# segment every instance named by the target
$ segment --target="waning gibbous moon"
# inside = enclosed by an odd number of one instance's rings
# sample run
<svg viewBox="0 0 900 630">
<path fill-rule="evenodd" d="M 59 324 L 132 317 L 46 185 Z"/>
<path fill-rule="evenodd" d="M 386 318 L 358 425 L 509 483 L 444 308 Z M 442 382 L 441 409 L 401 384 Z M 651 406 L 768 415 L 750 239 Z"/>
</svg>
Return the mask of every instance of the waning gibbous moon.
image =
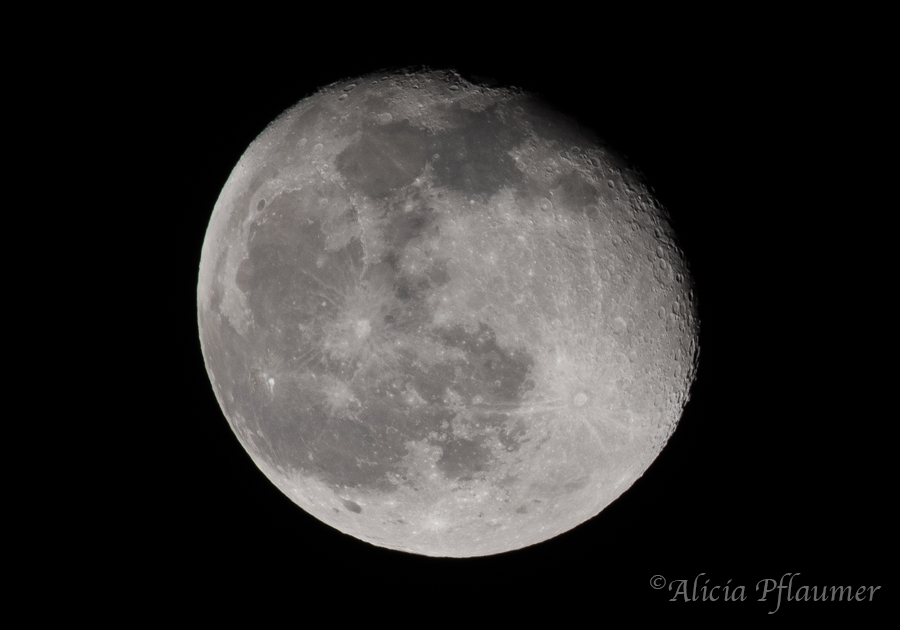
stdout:
<svg viewBox="0 0 900 630">
<path fill-rule="evenodd" d="M 215 394 L 237 438 L 267 477 L 305 511 L 341 531 L 378 546 L 433 556 L 478 556 L 501 553 L 545 541 L 593 517 L 625 491 L 648 468 L 676 426 L 693 380 L 698 357 L 696 308 L 687 269 L 666 214 L 634 171 L 607 147 L 537 97 L 517 89 L 476 85 L 449 71 L 410 71 L 363 77 L 328 86 L 283 113 L 251 144 L 229 177 L 214 208 L 202 249 L 198 291 L 199 340 Z"/>
</svg>

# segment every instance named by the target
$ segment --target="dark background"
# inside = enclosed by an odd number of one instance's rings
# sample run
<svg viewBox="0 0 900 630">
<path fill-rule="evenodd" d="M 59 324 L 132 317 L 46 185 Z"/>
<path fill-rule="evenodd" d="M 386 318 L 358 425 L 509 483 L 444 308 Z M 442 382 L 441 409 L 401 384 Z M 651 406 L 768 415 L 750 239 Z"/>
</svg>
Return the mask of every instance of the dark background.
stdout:
<svg viewBox="0 0 900 630">
<path fill-rule="evenodd" d="M 117 66 L 115 46 L 91 58 L 110 67 L 102 90 L 101 119 L 132 125 L 140 134 L 111 135 L 109 161 L 132 160 L 125 183 L 146 219 L 128 221 L 120 253 L 143 279 L 143 291 L 126 291 L 134 323 L 120 337 L 123 349 L 140 342 L 143 355 L 121 394 L 130 454 L 113 456 L 130 470 L 126 489 L 112 486 L 98 544 L 126 601 L 152 602 L 152 609 L 209 601 L 217 610 L 278 608 L 281 602 L 326 610 L 336 618 L 374 602 L 371 617 L 410 623 L 411 610 L 429 610 L 415 622 L 472 615 L 478 606 L 510 621 L 548 611 L 561 622 L 580 609 L 599 625 L 608 619 L 603 610 L 626 606 L 636 615 L 710 614 L 763 620 L 775 604 L 758 602 L 757 581 L 796 572 L 795 585 L 881 585 L 873 604 L 784 603 L 775 618 L 869 614 L 897 596 L 892 580 L 894 486 L 887 473 L 888 430 L 896 413 L 887 412 L 887 373 L 874 358 L 889 339 L 876 331 L 880 303 L 871 296 L 862 234 L 878 225 L 856 192 L 874 184 L 856 181 L 852 165 L 871 158 L 846 147 L 863 130 L 866 93 L 865 61 L 842 38 L 802 21 L 784 28 L 725 20 L 715 28 L 647 30 L 598 20 L 595 27 L 550 28 L 536 17 L 527 29 L 460 28 L 464 33 L 395 31 L 375 26 L 367 39 L 301 35 L 284 39 L 226 36 L 209 27 L 201 42 L 193 30 L 147 41 Z M 695 277 L 701 326 L 699 371 L 680 424 L 664 451 L 634 486 L 593 520 L 542 544 L 497 556 L 472 559 L 434 559 L 380 549 L 333 530 L 302 511 L 264 478 L 236 440 L 216 402 L 201 356 L 196 319 L 196 286 L 201 244 L 217 196 L 243 151 L 275 116 L 322 85 L 383 68 L 425 64 L 534 89 L 599 133 L 639 166 L 670 213 Z M 653 591 L 648 582 L 653 575 L 746 587 L 746 602 L 669 602 L 675 591 Z"/>
</svg>

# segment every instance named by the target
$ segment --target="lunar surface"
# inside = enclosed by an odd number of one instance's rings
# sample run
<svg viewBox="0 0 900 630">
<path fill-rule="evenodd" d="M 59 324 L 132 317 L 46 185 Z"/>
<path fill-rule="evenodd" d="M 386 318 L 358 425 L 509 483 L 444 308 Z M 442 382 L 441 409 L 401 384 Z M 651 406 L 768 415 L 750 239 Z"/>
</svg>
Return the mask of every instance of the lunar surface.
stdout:
<svg viewBox="0 0 900 630">
<path fill-rule="evenodd" d="M 341 531 L 378 546 L 433 556 L 479 556 L 504 552 L 547 540 L 593 517 L 625 491 L 647 469 L 674 430 L 688 396 L 698 357 L 696 308 L 686 267 L 666 214 L 634 171 L 596 138 L 534 96 L 517 89 L 475 85 L 452 72 L 412 71 L 365 77 L 328 86 L 281 115 L 253 142 L 232 172 L 215 206 L 202 250 L 197 294 L 201 347 L 216 397 L 236 436 L 265 475 L 304 510 Z"/>
</svg>

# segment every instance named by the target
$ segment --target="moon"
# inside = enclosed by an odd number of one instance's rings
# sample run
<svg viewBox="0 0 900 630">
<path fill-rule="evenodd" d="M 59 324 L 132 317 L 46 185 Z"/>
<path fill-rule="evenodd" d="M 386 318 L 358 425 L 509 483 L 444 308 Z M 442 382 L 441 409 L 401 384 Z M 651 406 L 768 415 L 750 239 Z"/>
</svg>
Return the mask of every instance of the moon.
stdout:
<svg viewBox="0 0 900 630">
<path fill-rule="evenodd" d="M 215 395 L 235 435 L 263 473 L 302 509 L 338 530 L 378 546 L 429 556 L 471 557 L 502 553 L 548 540 L 597 515 L 646 471 L 673 432 L 689 395 L 698 360 L 696 305 L 687 266 L 666 212 L 634 169 L 600 140 L 533 93 L 470 81 L 451 71 L 416 70 L 366 76 L 327 86 L 283 113 L 249 146 L 229 177 L 214 208 L 202 248 L 198 287 L 198 320 L 202 352 Z"/>
</svg>

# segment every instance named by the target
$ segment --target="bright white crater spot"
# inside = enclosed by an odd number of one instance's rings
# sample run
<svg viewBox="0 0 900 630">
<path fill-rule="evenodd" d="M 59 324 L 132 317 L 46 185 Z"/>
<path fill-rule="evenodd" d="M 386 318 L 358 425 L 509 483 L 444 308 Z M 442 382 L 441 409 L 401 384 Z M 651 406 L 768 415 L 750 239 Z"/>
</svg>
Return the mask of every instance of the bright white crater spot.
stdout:
<svg viewBox="0 0 900 630">
<path fill-rule="evenodd" d="M 361 339 L 367 337 L 371 330 L 371 326 L 368 319 L 364 319 L 358 321 L 356 325 L 356 333 L 357 337 Z"/>
</svg>

